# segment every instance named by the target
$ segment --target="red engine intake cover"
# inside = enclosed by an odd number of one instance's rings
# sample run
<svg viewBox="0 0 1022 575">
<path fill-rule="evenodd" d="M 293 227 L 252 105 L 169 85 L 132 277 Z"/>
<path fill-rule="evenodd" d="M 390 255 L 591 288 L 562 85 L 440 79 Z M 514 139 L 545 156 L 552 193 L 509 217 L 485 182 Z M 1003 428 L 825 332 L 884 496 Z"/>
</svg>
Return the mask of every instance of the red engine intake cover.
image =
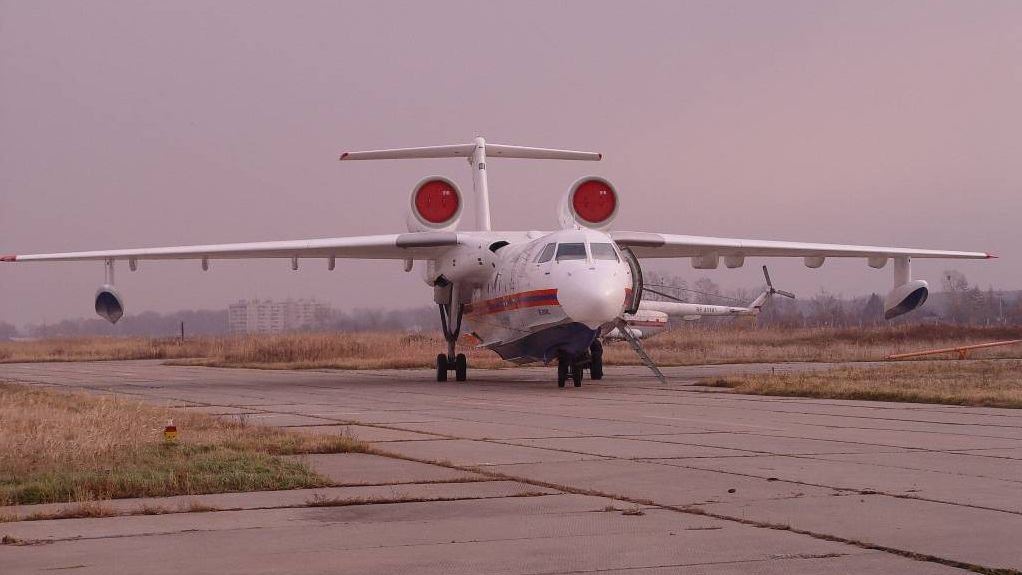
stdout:
<svg viewBox="0 0 1022 575">
<path fill-rule="evenodd" d="M 460 203 L 460 194 L 449 181 L 442 179 L 431 179 L 421 184 L 417 189 L 414 196 L 414 207 L 419 217 L 425 222 L 431 224 L 443 224 L 449 221 L 459 213 Z"/>
<path fill-rule="evenodd" d="M 617 194 L 609 182 L 601 179 L 591 178 L 583 181 L 576 185 L 571 200 L 573 210 L 577 216 L 587 223 L 596 224 L 602 224 L 614 216 L 617 208 Z"/>
</svg>

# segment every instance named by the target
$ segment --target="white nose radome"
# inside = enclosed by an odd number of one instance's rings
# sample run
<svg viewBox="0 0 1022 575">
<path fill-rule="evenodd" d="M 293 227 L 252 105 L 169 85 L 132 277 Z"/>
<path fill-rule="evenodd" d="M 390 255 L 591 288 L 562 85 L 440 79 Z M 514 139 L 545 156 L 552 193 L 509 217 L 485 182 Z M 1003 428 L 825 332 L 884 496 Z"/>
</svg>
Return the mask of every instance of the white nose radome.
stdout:
<svg viewBox="0 0 1022 575">
<path fill-rule="evenodd" d="M 599 274 L 579 273 L 568 278 L 558 290 L 558 300 L 567 316 L 572 320 L 583 324 L 592 329 L 617 318 L 623 310 L 624 292 L 616 278 L 603 276 Z"/>
</svg>

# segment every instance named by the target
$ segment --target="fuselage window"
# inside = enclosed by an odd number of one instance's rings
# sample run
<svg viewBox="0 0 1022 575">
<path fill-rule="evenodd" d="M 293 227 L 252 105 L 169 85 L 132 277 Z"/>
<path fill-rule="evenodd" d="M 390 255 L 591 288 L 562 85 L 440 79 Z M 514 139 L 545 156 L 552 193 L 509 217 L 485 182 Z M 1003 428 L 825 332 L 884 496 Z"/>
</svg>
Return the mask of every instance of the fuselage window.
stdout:
<svg viewBox="0 0 1022 575">
<path fill-rule="evenodd" d="M 550 261 L 553 257 L 556 244 L 552 243 L 546 245 L 540 254 L 537 259 L 537 263 L 544 263 Z"/>
<path fill-rule="evenodd" d="M 556 261 L 571 260 L 585 260 L 587 257 L 585 245 L 584 243 L 562 243 L 558 245 L 556 257 Z"/>
<path fill-rule="evenodd" d="M 594 260 L 603 260 L 620 261 L 614 247 L 609 243 L 592 243 L 590 246 Z"/>
</svg>

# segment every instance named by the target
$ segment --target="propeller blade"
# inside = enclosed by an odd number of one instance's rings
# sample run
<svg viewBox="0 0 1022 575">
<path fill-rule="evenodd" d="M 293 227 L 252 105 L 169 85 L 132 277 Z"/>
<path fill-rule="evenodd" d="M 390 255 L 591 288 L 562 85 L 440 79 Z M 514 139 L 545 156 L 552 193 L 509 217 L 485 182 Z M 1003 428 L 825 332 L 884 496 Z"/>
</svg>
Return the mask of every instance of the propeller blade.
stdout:
<svg viewBox="0 0 1022 575">
<path fill-rule="evenodd" d="M 768 290 L 771 295 L 775 294 L 790 298 L 795 299 L 795 295 L 791 292 L 776 289 L 773 285 L 766 265 L 762 266 L 762 267 L 768 289 Z"/>
</svg>

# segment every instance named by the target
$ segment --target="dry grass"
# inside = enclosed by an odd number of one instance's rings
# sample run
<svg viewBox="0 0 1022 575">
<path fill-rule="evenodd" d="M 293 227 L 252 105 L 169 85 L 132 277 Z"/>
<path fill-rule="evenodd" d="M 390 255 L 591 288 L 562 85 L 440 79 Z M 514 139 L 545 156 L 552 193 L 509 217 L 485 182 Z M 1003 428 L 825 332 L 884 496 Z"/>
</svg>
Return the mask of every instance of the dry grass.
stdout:
<svg viewBox="0 0 1022 575">
<path fill-rule="evenodd" d="M 38 520 L 70 519 L 81 518 L 97 518 L 118 516 L 118 512 L 98 501 L 84 501 L 71 506 L 62 508 L 56 511 L 50 512 L 34 512 L 22 517 L 15 518 L 15 520 L 33 521 Z"/>
<path fill-rule="evenodd" d="M 269 369 L 397 369 L 431 367 L 435 365 L 436 355 L 447 348 L 442 336 L 383 332 L 373 333 L 298 333 L 294 334 L 191 338 L 184 341 L 173 339 L 89 337 L 52 339 L 26 342 L 0 342 L 0 363 L 166 359 L 177 365 L 199 365 L 215 367 L 249 367 Z M 460 351 L 467 353 L 471 366 L 481 368 L 496 368 L 508 365 L 489 351 L 473 349 L 475 343 L 466 339 Z"/>
<path fill-rule="evenodd" d="M 378 369 L 433 368 L 437 353 L 447 348 L 440 334 L 360 333 L 315 334 L 311 333 L 180 340 L 133 338 L 86 338 L 0 343 L 0 362 L 57 361 L 140 359 L 169 359 L 171 364 L 274 369 Z M 663 366 L 787 361 L 804 362 L 875 361 L 890 354 L 1022 338 L 1022 327 L 992 328 L 953 326 L 907 326 L 864 328 L 759 328 L 735 323 L 724 327 L 689 325 L 644 341 L 645 349 Z M 509 366 L 490 351 L 473 348 L 474 342 L 466 340 L 460 348 L 468 355 L 470 367 L 487 369 Z M 639 360 L 625 342 L 607 344 L 604 361 L 613 365 L 639 365 Z M 1022 358 L 1022 344 L 973 352 L 975 358 Z"/>
<path fill-rule="evenodd" d="M 134 337 L 124 338 L 95 336 L 95 337 L 58 338 L 33 341 L 0 341 L 0 363 L 82 361 L 156 359 L 166 359 L 188 357 L 204 357 L 215 352 L 221 341 L 219 338 L 195 338 L 182 341 L 176 338 L 146 338 Z"/>
<path fill-rule="evenodd" d="M 291 454 L 366 451 L 366 445 L 345 437 L 302 434 L 264 426 L 246 425 L 197 414 L 185 414 L 115 397 L 62 393 L 0 382 L 0 505 L 64 502 L 88 502 L 105 499 L 329 486 L 329 482 L 302 464 L 278 456 Z M 161 430 L 171 416 L 178 427 L 179 444 L 164 444 Z"/>
<path fill-rule="evenodd" d="M 228 340 L 211 354 L 200 359 L 174 361 L 174 365 L 200 365 L 214 367 L 241 367 L 271 369 L 394 369 L 425 368 L 435 366 L 436 356 L 447 347 L 442 337 L 435 335 L 384 333 L 338 333 L 334 334 L 298 334 L 267 336 L 253 336 Z M 469 363 L 473 368 L 500 368 L 508 365 L 492 352 L 474 348 L 475 341 L 465 341 L 459 350 L 467 355 Z"/>
<path fill-rule="evenodd" d="M 890 354 L 1022 338 L 1022 327 L 1004 328 L 930 325 L 863 328 L 746 328 L 737 325 L 721 329 L 683 328 L 643 341 L 643 346 L 653 359 L 663 366 L 772 362 L 827 362 L 880 361 Z M 605 347 L 605 362 L 612 364 L 639 365 L 638 360 L 627 344 L 622 342 Z M 1022 344 L 976 351 L 970 356 L 978 359 L 995 358 L 1022 358 Z"/>
<path fill-rule="evenodd" d="M 822 371 L 749 374 L 703 380 L 702 385 L 730 388 L 741 393 L 764 395 L 907 402 L 1012 408 L 1022 408 L 1022 361 L 1012 360 L 991 361 L 956 361 L 900 363 L 876 367 L 845 367 Z"/>
</svg>

